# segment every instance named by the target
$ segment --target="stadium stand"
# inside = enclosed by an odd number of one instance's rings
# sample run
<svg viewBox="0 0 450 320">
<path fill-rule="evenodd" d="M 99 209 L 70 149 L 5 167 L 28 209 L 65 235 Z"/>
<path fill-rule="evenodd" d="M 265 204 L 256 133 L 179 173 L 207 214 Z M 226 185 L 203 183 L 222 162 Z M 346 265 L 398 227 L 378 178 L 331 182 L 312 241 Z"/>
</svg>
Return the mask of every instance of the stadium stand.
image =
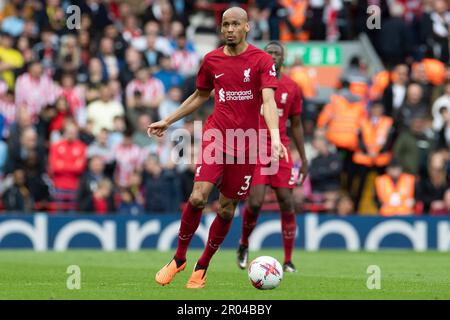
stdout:
<svg viewBox="0 0 450 320">
<path fill-rule="evenodd" d="M 231 4 L 225 1 L 160 0 L 146 1 L 122 0 L 2 0 L 0 8 L 0 212 L 81 212 L 142 214 L 176 212 L 185 201 L 193 175 L 192 167 L 185 163 L 174 163 L 170 152 L 177 143 L 167 138 L 147 138 L 145 131 L 146 125 L 177 108 L 181 102 L 195 87 L 195 75 L 202 57 L 221 43 L 216 33 L 222 14 Z M 450 10 L 446 0 L 416 1 L 346 1 L 274 1 L 252 0 L 236 2 L 249 11 L 251 28 L 250 41 L 260 46 L 270 40 L 284 40 L 287 50 L 285 71 L 297 82 L 304 98 L 303 117 L 306 149 L 311 171 L 306 183 L 294 190 L 297 212 L 380 215 L 382 201 L 401 206 L 408 200 L 408 215 L 450 215 Z M 415 180 L 410 186 L 411 199 L 403 199 L 395 185 L 385 189 L 382 197 L 375 186 L 392 160 Z M 194 120 L 203 120 L 211 111 L 211 103 L 175 126 L 194 133 Z M 274 193 L 268 192 L 263 211 L 279 211 Z M 379 5 L 379 14 L 370 15 L 365 10 L 370 4 Z M 383 28 L 378 29 L 367 23 L 369 18 L 380 19 Z M 210 200 L 207 212 L 217 209 L 216 192 Z M 80 9 L 81 16 L 73 17 L 72 4 Z M 301 167 L 299 157 L 293 152 L 296 169 Z M 392 177 L 384 176 L 382 183 L 390 186 Z M 199 138 L 193 135 L 191 139 L 194 147 Z"/>
</svg>

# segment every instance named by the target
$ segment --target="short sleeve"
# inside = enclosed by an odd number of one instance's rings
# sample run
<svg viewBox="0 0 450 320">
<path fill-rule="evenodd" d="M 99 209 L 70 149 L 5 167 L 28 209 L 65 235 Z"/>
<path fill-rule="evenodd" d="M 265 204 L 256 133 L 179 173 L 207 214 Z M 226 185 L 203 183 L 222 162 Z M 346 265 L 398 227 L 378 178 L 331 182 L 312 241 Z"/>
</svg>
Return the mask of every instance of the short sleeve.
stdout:
<svg viewBox="0 0 450 320">
<path fill-rule="evenodd" d="M 290 116 L 301 114 L 303 101 L 301 92 L 299 88 L 295 88 L 295 94 L 292 101 L 292 105 L 290 109 Z"/>
<path fill-rule="evenodd" d="M 260 69 L 260 80 L 261 84 L 260 91 L 264 88 L 272 88 L 276 89 L 278 86 L 278 79 L 277 77 L 275 65 L 271 56 L 267 54 L 264 54 L 260 61 L 259 67 Z"/>
<path fill-rule="evenodd" d="M 207 58 L 205 58 L 202 63 L 198 72 L 196 81 L 196 85 L 197 89 L 202 90 L 212 90 L 214 87 L 213 77 L 209 67 Z"/>
</svg>

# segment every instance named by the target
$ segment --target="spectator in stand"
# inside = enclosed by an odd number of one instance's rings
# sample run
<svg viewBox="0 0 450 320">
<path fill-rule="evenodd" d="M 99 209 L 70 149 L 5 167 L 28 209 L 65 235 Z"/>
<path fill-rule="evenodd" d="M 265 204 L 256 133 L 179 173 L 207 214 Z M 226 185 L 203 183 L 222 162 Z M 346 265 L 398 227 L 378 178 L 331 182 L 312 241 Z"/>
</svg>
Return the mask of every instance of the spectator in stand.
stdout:
<svg viewBox="0 0 450 320">
<path fill-rule="evenodd" d="M 113 183 L 108 179 L 106 178 L 99 181 L 96 189 L 92 193 L 88 195 L 84 198 L 80 200 L 79 204 L 81 212 L 93 213 L 97 214 L 102 215 L 115 212 L 115 209 L 113 195 Z"/>
<path fill-rule="evenodd" d="M 25 73 L 18 77 L 16 84 L 15 91 L 16 105 L 25 105 L 33 120 L 36 121 L 38 115 L 42 108 L 49 104 L 54 104 L 60 92 L 58 87 L 51 78 L 43 73 L 43 68 L 41 62 L 33 61 L 28 67 L 28 72 Z"/>
<path fill-rule="evenodd" d="M 8 186 L 3 194 L 2 200 L 6 210 L 27 213 L 32 213 L 34 206 L 34 200 L 30 191 L 26 185 L 25 173 L 22 169 L 18 169 L 13 172 L 13 183 L 9 188 Z"/>
<path fill-rule="evenodd" d="M 427 213 L 431 211 L 440 211 L 445 207 L 443 201 L 446 190 L 450 187 L 447 175 L 446 174 L 445 160 L 443 154 L 439 152 L 434 152 L 429 155 L 428 170 L 428 174 L 426 177 L 422 177 L 418 182 L 416 188 L 416 201 L 423 203 L 423 212 Z"/>
<path fill-rule="evenodd" d="M 406 128 L 410 127 L 411 123 L 411 119 L 413 115 L 419 113 L 423 115 L 428 114 L 429 110 L 428 106 L 423 102 L 423 90 L 419 84 L 415 83 L 412 83 L 408 85 L 405 102 L 403 104 L 400 108 L 397 116 L 394 116 L 394 119 L 399 122 L 400 129 Z"/>
<path fill-rule="evenodd" d="M 78 44 L 78 40 L 76 36 L 71 34 L 61 37 L 61 46 L 58 54 L 57 63 L 58 68 L 56 74 L 63 72 L 68 73 L 72 73 L 78 71 L 81 65 L 81 50 Z M 58 78 L 57 74 L 55 78 Z"/>
<path fill-rule="evenodd" d="M 108 24 L 105 28 L 104 32 L 105 36 L 113 40 L 114 46 L 114 53 L 118 58 L 123 60 L 125 56 L 125 51 L 128 46 L 127 42 L 123 37 L 121 33 L 119 32 L 117 27 L 113 24 Z"/>
<path fill-rule="evenodd" d="M 22 54 L 17 50 L 13 48 L 13 37 L 9 34 L 4 32 L 0 34 L 0 75 L 1 79 L 7 83 L 9 89 L 14 89 L 15 83 L 15 72 L 19 69 L 23 67 L 24 61 Z"/>
<path fill-rule="evenodd" d="M 38 208 L 46 209 L 50 196 L 49 192 L 48 179 L 48 175 L 46 171 L 45 161 L 42 160 L 46 158 L 46 155 L 42 155 L 37 153 L 36 151 L 32 151 L 27 157 L 24 164 L 23 168 L 25 173 L 26 180 L 26 184 L 33 198 L 40 207 Z"/>
<path fill-rule="evenodd" d="M 108 145 L 109 145 L 111 149 L 113 149 L 119 144 L 122 142 L 126 128 L 126 122 L 124 117 L 122 116 L 115 116 L 113 120 L 113 130 L 110 132 L 108 140 Z"/>
<path fill-rule="evenodd" d="M 405 61 L 407 57 L 409 57 L 412 51 L 412 37 L 406 23 L 403 18 L 404 8 L 400 3 L 394 2 L 390 7 L 390 17 L 383 21 L 383 25 L 380 31 L 380 54 L 382 59 L 389 68 Z"/>
<path fill-rule="evenodd" d="M 176 45 L 177 45 L 175 50 L 172 54 L 171 59 L 173 69 L 180 74 L 184 78 L 194 75 L 199 66 L 199 59 L 195 52 L 189 51 L 187 48 L 187 39 L 185 33 L 178 35 L 176 41 Z"/>
<path fill-rule="evenodd" d="M 87 171 L 81 177 L 78 185 L 77 194 L 77 203 L 81 204 L 83 200 L 88 198 L 92 198 L 93 194 L 98 188 L 99 182 L 106 178 L 105 171 L 105 162 L 102 156 L 94 155 L 89 159 Z"/>
<path fill-rule="evenodd" d="M 31 155 L 34 154 L 38 156 L 38 162 L 41 167 L 40 171 L 43 172 L 45 169 L 46 157 L 46 153 L 44 148 L 39 144 L 38 135 L 36 130 L 33 126 L 28 126 L 21 131 L 20 136 L 20 143 L 10 145 L 5 170 L 6 174 L 11 173 L 19 169 L 24 169 L 26 163 Z"/>
<path fill-rule="evenodd" d="M 8 155 L 8 147 L 6 142 L 1 139 L 0 140 L 0 183 L 3 176 L 4 176 L 5 170 L 5 166 Z M 1 187 L 0 189 L 0 195 L 1 193 Z"/>
<path fill-rule="evenodd" d="M 449 47 L 448 43 L 450 38 L 449 26 L 450 24 L 450 14 L 447 1 L 443 0 L 435 0 L 433 3 L 433 8 L 431 12 L 424 15 L 422 23 L 422 27 L 421 31 L 422 35 L 422 41 L 426 46 L 428 54 L 440 60 L 445 63 L 448 63 L 450 58 Z"/>
<path fill-rule="evenodd" d="M 152 69 L 156 69 L 158 65 L 159 60 L 163 55 L 163 53 L 156 47 L 157 35 L 153 34 L 147 34 L 146 37 L 146 48 L 143 53 L 145 57 L 147 63 Z"/>
<path fill-rule="evenodd" d="M 122 187 L 129 187 L 130 183 L 130 177 L 131 173 L 138 169 L 142 164 L 143 158 L 142 160 L 143 155 L 142 151 L 137 145 L 133 143 L 132 134 L 132 130 L 126 130 L 123 139 L 121 143 L 117 145 L 114 149 L 115 158 L 116 162 L 115 177 L 115 182 L 117 186 Z"/>
<path fill-rule="evenodd" d="M 383 115 L 384 111 L 383 105 L 378 102 L 374 102 L 370 109 L 369 118 L 362 121 L 358 136 L 358 149 L 353 155 L 352 159 L 356 166 L 356 170 L 358 171 L 359 181 L 356 194 L 352 194 L 356 209 L 358 209 L 368 174 L 373 170 L 380 174 L 384 173 L 386 166 L 390 163 L 392 156 L 392 148 L 394 140 L 394 135 L 393 118 Z"/>
<path fill-rule="evenodd" d="M 317 150 L 318 154 L 311 162 L 309 170 L 309 177 L 311 181 L 313 193 L 324 200 L 326 208 L 329 210 L 335 209 L 335 203 L 338 197 L 340 186 L 340 177 L 342 169 L 342 162 L 340 156 L 335 152 L 330 152 L 330 146 L 328 143 L 323 130 L 317 130 L 314 134 L 313 146 Z"/>
<path fill-rule="evenodd" d="M 56 100 L 55 105 L 54 107 L 56 111 L 56 115 L 55 116 L 51 121 L 49 127 L 50 135 L 54 131 L 62 131 L 64 127 L 64 125 L 67 119 L 73 120 L 71 119 L 73 119 L 71 111 L 68 103 L 65 97 L 61 96 Z"/>
<path fill-rule="evenodd" d="M 249 18 L 250 31 L 247 36 L 247 40 L 250 42 L 259 41 L 263 40 L 266 41 L 270 40 L 269 29 L 268 16 L 269 12 L 261 10 L 257 5 L 254 4 L 249 6 L 248 10 Z"/>
<path fill-rule="evenodd" d="M 139 215 L 144 213 L 144 207 L 139 203 L 136 200 L 134 195 L 129 188 L 121 188 L 120 193 L 120 198 L 121 200 L 120 205 L 118 209 L 118 213 L 122 214 L 135 215 Z"/>
<path fill-rule="evenodd" d="M 86 98 L 87 104 L 95 100 L 100 98 L 100 87 L 106 83 L 107 78 L 100 60 L 97 58 L 92 58 L 89 63 L 88 72 L 86 80 Z"/>
<path fill-rule="evenodd" d="M 11 90 L 4 91 L 1 89 L 0 98 L 0 113 L 4 118 L 3 130 L 0 134 L 0 138 L 1 137 L 9 133 L 11 125 L 16 121 L 17 105 L 16 107 L 14 96 L 14 92 Z M 2 82 L 0 84 L 1 88 L 2 88 L 7 89 L 6 83 Z"/>
<path fill-rule="evenodd" d="M 162 168 L 157 157 L 151 154 L 146 160 L 144 166 L 143 180 L 145 200 L 145 209 L 147 213 L 164 213 L 175 212 L 179 209 L 178 206 L 180 202 L 178 189 L 179 188 L 178 177 L 175 170 L 168 170 Z"/>
<path fill-rule="evenodd" d="M 81 70 L 85 71 L 85 66 L 88 66 L 92 56 L 94 55 L 93 53 L 93 49 L 94 45 L 91 41 L 91 36 L 89 32 L 83 29 L 79 30 L 78 37 L 78 42 L 80 49 L 80 57 L 82 65 L 81 66 Z M 82 78 L 78 81 L 83 82 L 86 80 Z M 78 75 L 81 76 L 85 76 L 83 75 Z"/>
<path fill-rule="evenodd" d="M 164 83 L 165 92 L 168 92 L 169 89 L 174 86 L 178 86 L 180 87 L 183 85 L 184 81 L 183 77 L 172 68 L 171 56 L 164 56 L 160 58 L 159 64 L 161 68 L 159 71 L 154 74 L 155 77 L 162 81 L 163 85 Z"/>
<path fill-rule="evenodd" d="M 404 173 L 401 164 L 394 158 L 388 166 L 385 174 L 377 177 L 375 181 L 375 189 L 376 203 L 380 209 L 379 214 L 383 216 L 408 215 L 412 215 L 414 212 L 415 179 L 414 175 Z"/>
<path fill-rule="evenodd" d="M 120 116 L 124 114 L 124 109 L 123 105 L 113 99 L 110 87 L 106 84 L 102 84 L 100 88 L 100 99 L 94 101 L 90 103 L 87 107 L 87 118 L 93 122 L 93 131 L 96 135 L 102 128 L 106 128 L 108 130 L 112 130 L 113 126 L 114 116 Z"/>
<path fill-rule="evenodd" d="M 173 86 L 168 92 L 166 96 L 162 102 L 158 110 L 160 119 L 164 119 L 173 112 L 177 110 L 181 104 L 182 100 L 182 95 L 183 93 L 181 87 Z M 181 119 L 171 125 L 169 131 L 183 127 L 184 123 L 185 123 L 185 119 Z"/>
<path fill-rule="evenodd" d="M 399 64 L 395 66 L 395 67 L 390 78 L 389 84 L 384 91 L 382 100 L 385 107 L 385 115 L 392 117 L 397 115 L 401 106 L 403 105 L 406 98 L 406 94 L 408 86 L 409 78 L 409 67 L 405 64 Z"/>
<path fill-rule="evenodd" d="M 108 142 L 109 138 L 109 133 L 107 129 L 102 129 L 96 136 L 95 141 L 87 147 L 87 158 L 90 159 L 94 157 L 101 157 L 106 167 L 105 172 L 109 177 L 112 177 L 114 171 L 115 165 L 115 156 L 113 150 L 110 146 Z"/>
<path fill-rule="evenodd" d="M 156 143 L 155 138 L 154 140 L 151 136 L 149 139 L 148 133 L 147 135 L 148 125 L 153 122 L 151 117 L 149 115 L 145 114 L 141 114 L 138 119 L 137 123 L 137 127 L 136 130 L 133 135 L 133 142 L 141 148 L 143 148 Z"/>
<path fill-rule="evenodd" d="M 44 70 L 52 73 L 56 67 L 57 55 L 59 50 L 58 43 L 58 38 L 50 28 L 44 28 L 40 34 L 40 42 L 36 44 L 33 48 L 36 57 L 42 64 Z"/>
<path fill-rule="evenodd" d="M 69 121 L 65 126 L 63 139 L 50 145 L 49 158 L 49 173 L 53 183 L 53 198 L 56 203 L 56 208 L 61 211 L 72 210 L 76 209 L 76 196 L 79 180 L 85 169 L 86 161 L 86 146 L 78 138 L 78 129 L 75 123 Z"/>
<path fill-rule="evenodd" d="M 164 97 L 164 86 L 161 81 L 150 74 L 148 68 L 141 67 L 135 74 L 135 78 L 126 86 L 126 102 L 127 108 L 132 116 L 131 119 L 136 119 L 136 113 L 146 113 L 155 118 L 154 115 L 157 114 L 157 109 L 159 108 L 160 104 Z M 132 121 L 135 126 L 136 122 Z"/>
<path fill-rule="evenodd" d="M 130 43 L 135 39 L 139 38 L 142 34 L 142 30 L 139 27 L 137 19 L 135 15 L 131 14 L 123 18 L 124 21 L 122 35 L 123 39 L 127 42 Z"/>
<path fill-rule="evenodd" d="M 61 96 L 65 98 L 69 106 L 70 113 L 72 114 L 76 121 L 79 126 L 83 127 L 86 122 L 85 90 L 81 86 L 76 84 L 76 79 L 73 73 L 64 73 L 61 78 Z"/>
<path fill-rule="evenodd" d="M 122 63 L 115 54 L 114 49 L 114 42 L 111 38 L 103 37 L 100 42 L 98 58 L 100 59 L 102 66 L 103 70 L 106 74 L 106 79 L 110 80 L 113 79 L 117 79 L 122 69 Z"/>
<path fill-rule="evenodd" d="M 444 120 L 444 124 L 438 134 L 439 134 L 438 139 L 438 148 L 450 150 L 450 110 L 446 108 L 442 108 L 441 110 L 441 114 Z"/>
<path fill-rule="evenodd" d="M 432 108 L 433 124 L 433 129 L 438 132 L 441 131 L 445 124 L 444 113 L 446 109 L 448 114 L 450 111 L 450 81 L 447 81 L 444 87 L 444 94 L 437 99 L 433 104 Z"/>
<path fill-rule="evenodd" d="M 427 155 L 435 146 L 435 138 L 427 136 L 426 119 L 427 115 L 422 113 L 415 113 L 411 116 L 409 127 L 404 129 L 399 135 L 394 144 L 393 151 L 393 155 L 399 162 L 405 172 L 415 175 L 420 174 L 426 174 L 426 163 Z"/>
<path fill-rule="evenodd" d="M 147 67 L 146 62 L 141 53 L 132 47 L 128 47 L 125 52 L 125 62 L 123 70 L 120 75 L 119 79 L 121 83 L 122 87 L 126 88 L 126 87 L 134 78 L 139 69 Z"/>
</svg>

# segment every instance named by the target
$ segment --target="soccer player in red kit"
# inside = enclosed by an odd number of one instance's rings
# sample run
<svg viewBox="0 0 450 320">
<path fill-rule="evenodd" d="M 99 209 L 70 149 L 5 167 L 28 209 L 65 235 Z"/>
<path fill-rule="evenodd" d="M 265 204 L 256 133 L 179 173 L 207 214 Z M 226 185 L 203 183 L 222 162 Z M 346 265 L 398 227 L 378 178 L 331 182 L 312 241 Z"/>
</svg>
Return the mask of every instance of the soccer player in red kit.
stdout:
<svg viewBox="0 0 450 320">
<path fill-rule="evenodd" d="M 272 158 L 278 160 L 288 154 L 281 142 L 278 127 L 278 119 L 274 95 L 278 82 L 272 57 L 265 52 L 246 42 L 246 35 L 250 30 L 246 11 L 238 7 L 234 7 L 225 11 L 222 17 L 221 32 L 225 41 L 225 45 L 207 54 L 197 75 L 196 90 L 175 112 L 162 120 L 149 125 L 148 134 L 162 136 L 167 128 L 173 123 L 198 109 L 208 100 L 211 90 L 215 90 L 215 106 L 212 115 L 208 117 L 203 127 L 201 160 L 197 165 L 194 186 L 189 200 L 182 213 L 177 248 L 174 258 L 155 275 L 156 282 L 161 285 L 168 285 L 175 275 L 186 267 L 186 252 L 190 242 L 199 225 L 202 213 L 212 189 L 216 184 L 220 192 L 218 213 L 210 228 L 208 240 L 202 255 L 196 264 L 186 287 L 191 288 L 203 288 L 206 280 L 206 271 L 212 257 L 223 241 L 229 230 L 238 201 L 247 198 L 256 161 L 250 161 L 249 148 L 245 143 L 230 143 L 228 137 L 251 130 L 257 131 L 259 127 L 259 116 L 261 105 L 263 105 L 264 118 L 271 133 L 272 145 Z M 206 150 L 214 144 L 214 155 L 208 156 Z M 221 157 L 226 159 L 217 161 Z"/>
<path fill-rule="evenodd" d="M 269 185 L 275 190 L 281 213 L 282 236 L 284 249 L 284 260 L 283 269 L 287 272 L 295 272 L 296 268 L 292 262 L 292 254 L 296 233 L 296 220 L 293 202 L 293 188 L 298 184 L 302 185 L 308 171 L 308 165 L 304 149 L 303 129 L 301 124 L 302 96 L 296 83 L 280 71 L 284 60 L 284 48 L 279 42 L 271 42 L 265 47 L 265 51 L 273 57 L 279 82 L 275 95 L 279 118 L 279 127 L 282 144 L 287 147 L 291 144 L 286 131 L 286 121 L 291 120 L 291 131 L 295 145 L 300 155 L 302 163 L 301 170 L 298 181 L 290 155 L 286 157 L 286 161 L 280 161 L 277 173 L 272 175 L 261 175 L 261 169 L 265 164 L 258 163 L 253 176 L 248 203 L 244 210 L 243 216 L 242 235 L 237 253 L 237 265 L 242 269 L 247 268 L 248 256 L 249 237 L 255 227 L 260 210 L 263 203 L 267 186 Z M 259 125 L 263 128 L 265 124 L 261 116 Z M 268 148 L 270 145 L 270 137 L 268 137 Z"/>
</svg>

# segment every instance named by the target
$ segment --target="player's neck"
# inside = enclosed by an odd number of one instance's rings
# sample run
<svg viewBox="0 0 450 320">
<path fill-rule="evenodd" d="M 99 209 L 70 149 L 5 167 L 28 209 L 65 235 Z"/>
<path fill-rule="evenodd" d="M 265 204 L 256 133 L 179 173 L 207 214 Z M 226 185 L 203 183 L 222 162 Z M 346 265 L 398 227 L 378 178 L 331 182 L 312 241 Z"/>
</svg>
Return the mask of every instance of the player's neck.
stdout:
<svg viewBox="0 0 450 320">
<path fill-rule="evenodd" d="M 236 56 L 241 54 L 246 51 L 249 45 L 246 41 L 244 41 L 239 44 L 235 46 L 231 46 L 225 45 L 224 50 L 224 54 L 228 56 Z"/>
</svg>

